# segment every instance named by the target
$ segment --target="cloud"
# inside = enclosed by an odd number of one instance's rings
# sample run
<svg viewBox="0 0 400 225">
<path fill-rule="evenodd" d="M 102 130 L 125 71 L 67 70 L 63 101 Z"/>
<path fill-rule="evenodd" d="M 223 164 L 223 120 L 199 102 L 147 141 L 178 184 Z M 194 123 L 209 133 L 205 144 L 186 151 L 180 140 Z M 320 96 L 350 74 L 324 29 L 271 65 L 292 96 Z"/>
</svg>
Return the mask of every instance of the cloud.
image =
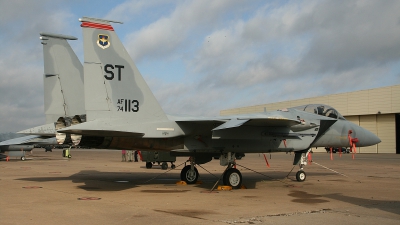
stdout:
<svg viewBox="0 0 400 225">
<path fill-rule="evenodd" d="M 162 10 L 165 10 L 166 5 L 176 4 L 183 1 L 169 0 L 130 0 L 122 3 L 113 8 L 105 17 L 106 18 L 111 20 L 115 20 L 123 22 L 128 22 L 137 16 L 148 16 L 154 14 L 153 12 L 149 11 L 149 9 L 153 10 L 156 8 L 162 8 Z"/>
<path fill-rule="evenodd" d="M 331 71 L 338 72 L 372 64 L 378 66 L 400 60 L 400 43 L 397 41 L 400 36 L 400 18 L 397 12 L 400 10 L 400 2 L 396 1 L 387 1 L 382 4 L 372 1 L 343 1 L 338 3 L 330 1 L 323 4 L 318 5 L 313 12 L 313 14 L 300 18 L 300 23 L 309 23 L 308 30 L 314 33 L 312 42 L 309 50 L 300 63 L 306 65 L 305 70 L 314 69 L 316 73 L 327 71 Z"/>
<path fill-rule="evenodd" d="M 0 133 L 5 132 L 13 132 L 39 125 L 44 123 L 43 90 L 43 63 L 42 48 L 39 38 L 39 32 L 45 31 L 55 33 L 61 33 L 68 34 L 67 31 L 71 29 L 68 22 L 72 16 L 68 11 L 64 11 L 50 8 L 62 1 L 19 1 L 0 1 L 0 27 L 1 31 L 0 40 L 2 44 L 2 50 L 0 53 L 0 78 L 2 82 L 0 84 L 0 109 L 1 113 L 0 122 Z"/>
<path fill-rule="evenodd" d="M 239 78 L 246 74 L 249 86 L 254 85 L 254 81 L 259 82 L 274 78 L 289 78 L 300 76 L 315 76 L 326 73 L 347 72 L 363 67 L 374 65 L 379 67 L 392 62 L 398 62 L 400 57 L 400 43 L 396 40 L 400 35 L 399 17 L 396 12 L 400 9 L 400 3 L 395 2 L 391 5 L 372 2 L 366 5 L 364 1 L 344 1 L 342 5 L 336 1 L 326 1 L 318 4 L 312 3 L 301 7 L 295 4 L 276 9 L 266 16 L 262 17 L 259 13 L 248 21 L 238 21 L 237 26 L 232 28 L 230 40 L 223 44 L 217 43 L 219 47 L 207 45 L 205 41 L 194 64 L 197 71 L 218 67 L 228 68 L 229 78 Z M 244 79 L 239 79 L 235 85 L 243 86 Z M 260 24 L 272 24 L 276 25 L 269 29 Z M 212 54 L 205 54 L 209 48 L 218 53 Z M 217 35 L 219 31 L 228 33 L 222 29 L 209 36 Z M 269 30 L 270 34 L 260 32 L 260 30 Z M 207 76 L 203 82 L 207 83 L 211 78 Z M 235 68 L 237 73 L 233 74 L 230 68 Z M 217 61 L 221 55 L 224 61 Z M 217 64 L 213 59 L 216 54 Z M 223 75 L 222 81 L 226 80 Z M 385 15 L 376 19 L 380 15 Z M 219 49 L 225 45 L 224 49 Z M 255 50 L 254 46 L 260 50 Z"/>
<path fill-rule="evenodd" d="M 205 30 L 200 34 L 202 38 L 201 45 L 191 51 L 192 55 L 184 53 L 187 66 L 187 76 L 194 81 L 183 80 L 192 92 L 177 94 L 162 94 L 175 99 L 174 103 L 180 103 L 190 107 L 179 107 L 179 104 L 165 105 L 166 111 L 188 111 L 203 114 L 219 111 L 213 108 L 219 109 L 309 97 L 390 85 L 400 81 L 399 72 L 392 71 L 400 66 L 400 17 L 397 13 L 400 9 L 400 4 L 396 1 L 388 1 L 383 4 L 373 1 L 305 1 L 303 2 L 289 2 L 283 5 L 269 4 L 262 5 L 246 19 L 240 17 L 221 24 L 215 23 L 213 29 Z M 135 56 L 139 58 L 147 52 L 149 57 L 159 57 L 151 54 L 153 46 L 165 49 L 165 46 L 157 46 L 162 41 L 156 38 L 143 51 Z M 182 39 L 172 45 L 164 54 L 178 54 L 183 52 L 177 50 L 187 42 L 182 35 Z M 164 23 L 169 25 L 175 16 L 161 19 L 150 30 L 156 29 Z M 203 96 L 209 100 L 200 104 L 191 104 L 190 98 L 195 97 L 197 103 Z M 146 32 L 138 32 L 139 36 Z M 137 47 L 139 42 L 133 42 Z M 193 26 L 201 27 L 198 23 Z M 164 38 L 165 42 L 171 38 Z M 223 17 L 223 11 L 219 15 Z"/>
<path fill-rule="evenodd" d="M 170 15 L 163 17 L 139 30 L 127 35 L 126 40 L 126 46 L 131 55 L 134 60 L 139 61 L 147 57 L 152 58 L 159 58 L 173 55 L 178 50 L 182 50 L 191 43 L 190 38 L 192 38 L 193 33 L 196 33 L 205 26 L 215 27 L 218 23 L 222 15 L 231 9 L 245 4 L 244 2 L 235 0 L 233 1 L 225 0 L 219 1 L 204 0 L 200 1 L 185 1 L 181 4 L 177 4 L 175 9 Z"/>
</svg>

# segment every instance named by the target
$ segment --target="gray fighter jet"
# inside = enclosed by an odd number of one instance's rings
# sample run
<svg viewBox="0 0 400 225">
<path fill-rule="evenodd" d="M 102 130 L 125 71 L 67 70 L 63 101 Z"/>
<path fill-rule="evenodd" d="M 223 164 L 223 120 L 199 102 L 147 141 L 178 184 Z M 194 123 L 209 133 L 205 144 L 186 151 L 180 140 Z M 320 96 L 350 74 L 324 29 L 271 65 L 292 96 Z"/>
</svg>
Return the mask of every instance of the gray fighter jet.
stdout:
<svg viewBox="0 0 400 225">
<path fill-rule="evenodd" d="M 348 147 L 355 142 L 359 146 L 369 146 L 379 143 L 380 139 L 374 134 L 348 121 L 333 108 L 322 104 L 308 105 L 268 112 L 240 115 L 209 117 L 180 117 L 166 115 L 138 70 L 111 25 L 114 21 L 84 17 L 80 19 L 83 31 L 84 51 L 84 85 L 85 107 L 87 115 L 87 122 L 71 126 L 57 131 L 62 133 L 83 135 L 79 144 L 98 148 L 167 151 L 176 156 L 190 156 L 190 165 L 185 166 L 181 172 L 181 179 L 189 183 L 195 183 L 199 176 L 196 165 L 209 162 L 214 157 L 219 157 L 221 166 L 226 166 L 223 178 L 224 184 L 237 188 L 241 187 L 242 179 L 240 171 L 235 168 L 235 155 L 242 155 L 246 153 L 291 152 L 295 153 L 293 165 L 300 164 L 300 169 L 296 175 L 297 181 L 303 181 L 307 178 L 303 168 L 306 163 L 306 155 L 311 147 Z"/>
<path fill-rule="evenodd" d="M 8 140 L 0 142 L 0 152 L 13 151 L 17 151 L 21 152 L 21 159 L 25 159 L 23 151 L 30 151 L 34 144 L 47 145 L 63 144 L 67 139 L 67 142 L 76 139 L 80 139 L 80 136 L 68 135 L 56 133 L 56 129 L 64 128 L 72 124 L 80 123 L 85 121 L 85 114 L 83 95 L 83 66 L 72 49 L 67 40 L 76 40 L 76 37 L 64 35 L 48 33 L 40 33 L 41 44 L 43 45 L 44 67 L 44 110 L 46 117 L 46 124 L 18 132 L 21 134 L 27 134 L 27 136 Z"/>
</svg>

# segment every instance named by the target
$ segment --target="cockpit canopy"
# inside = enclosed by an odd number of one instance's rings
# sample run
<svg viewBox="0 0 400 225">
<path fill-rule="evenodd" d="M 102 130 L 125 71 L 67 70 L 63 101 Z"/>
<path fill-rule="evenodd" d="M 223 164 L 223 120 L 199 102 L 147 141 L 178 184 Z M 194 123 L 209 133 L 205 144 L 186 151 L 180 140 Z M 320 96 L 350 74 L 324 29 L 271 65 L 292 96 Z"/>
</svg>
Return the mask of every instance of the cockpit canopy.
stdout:
<svg viewBox="0 0 400 225">
<path fill-rule="evenodd" d="M 308 104 L 310 105 L 305 105 L 294 107 L 295 109 L 307 112 L 312 113 L 323 116 L 330 117 L 336 119 L 340 119 L 345 120 L 345 118 L 336 110 L 332 107 L 327 105 L 321 104 Z"/>
</svg>

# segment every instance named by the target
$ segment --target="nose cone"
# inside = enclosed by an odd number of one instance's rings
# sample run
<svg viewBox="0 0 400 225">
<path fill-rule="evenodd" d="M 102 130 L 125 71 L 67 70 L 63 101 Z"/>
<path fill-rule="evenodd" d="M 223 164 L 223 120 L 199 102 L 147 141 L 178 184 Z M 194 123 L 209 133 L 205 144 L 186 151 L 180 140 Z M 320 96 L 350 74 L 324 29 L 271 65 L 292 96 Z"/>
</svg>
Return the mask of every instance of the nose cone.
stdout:
<svg viewBox="0 0 400 225">
<path fill-rule="evenodd" d="M 354 138 L 358 138 L 359 142 L 355 144 L 358 146 L 356 147 L 364 147 L 373 145 L 377 144 L 381 142 L 381 139 L 376 135 L 368 130 L 365 129 L 357 126 L 354 130 L 355 130 L 355 136 L 351 136 Z"/>
</svg>

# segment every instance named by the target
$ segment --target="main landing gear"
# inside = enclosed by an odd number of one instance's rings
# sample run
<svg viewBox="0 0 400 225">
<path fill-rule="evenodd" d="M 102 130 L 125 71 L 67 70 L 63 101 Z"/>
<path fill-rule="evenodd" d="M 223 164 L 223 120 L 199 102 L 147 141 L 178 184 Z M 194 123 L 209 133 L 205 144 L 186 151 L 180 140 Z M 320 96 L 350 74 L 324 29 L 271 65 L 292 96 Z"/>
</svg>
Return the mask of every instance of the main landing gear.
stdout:
<svg viewBox="0 0 400 225">
<path fill-rule="evenodd" d="M 189 162 L 190 160 L 190 165 L 186 165 L 181 171 L 181 180 L 186 182 L 188 184 L 195 184 L 197 181 L 199 177 L 199 174 L 197 169 L 195 166 L 195 162 L 193 157 L 190 157 Z"/>
<path fill-rule="evenodd" d="M 235 168 L 236 164 L 235 159 L 235 153 L 227 152 L 229 153 L 223 154 L 221 155 L 220 160 L 220 165 L 223 166 L 227 166 L 225 171 L 223 175 L 223 184 L 227 186 L 231 186 L 233 189 L 237 189 L 241 187 L 242 181 L 242 176 L 239 170 Z"/>
<path fill-rule="evenodd" d="M 223 174 L 222 178 L 223 184 L 227 186 L 231 186 L 233 189 L 237 189 L 241 187 L 242 183 L 242 176 L 240 171 L 235 168 L 236 164 L 235 159 L 235 153 L 228 152 L 221 155 L 219 159 L 220 159 L 220 166 L 226 166 L 226 169 Z M 307 157 L 309 153 L 310 155 L 310 150 L 301 151 L 295 152 L 295 155 L 293 165 L 299 165 L 300 169 L 296 174 L 296 180 L 299 182 L 304 182 L 306 179 L 306 173 L 303 168 L 308 164 Z M 181 171 L 181 180 L 186 182 L 188 184 L 195 184 L 199 177 L 199 173 L 195 165 L 195 157 L 190 157 L 189 161 L 191 165 L 186 165 Z"/>
<path fill-rule="evenodd" d="M 241 187 L 242 181 L 242 176 L 240 172 L 240 171 L 233 167 L 226 170 L 223 175 L 223 181 L 224 185 L 230 186 L 234 189 L 238 189 Z M 233 164 L 232 166 L 234 166 Z"/>
<path fill-rule="evenodd" d="M 235 189 L 237 189 L 241 187 L 242 181 L 242 176 L 239 170 L 235 168 L 236 163 L 235 162 L 235 154 L 233 153 L 229 153 L 221 155 L 220 160 L 220 165 L 225 166 L 227 166 L 222 178 L 224 186 L 225 185 L 230 186 Z M 182 169 L 181 174 L 181 180 L 184 181 L 188 184 L 192 184 L 196 183 L 199 177 L 199 174 L 197 169 L 195 166 L 195 162 L 194 157 L 189 158 L 190 164 L 191 165 L 187 165 Z"/>
</svg>

